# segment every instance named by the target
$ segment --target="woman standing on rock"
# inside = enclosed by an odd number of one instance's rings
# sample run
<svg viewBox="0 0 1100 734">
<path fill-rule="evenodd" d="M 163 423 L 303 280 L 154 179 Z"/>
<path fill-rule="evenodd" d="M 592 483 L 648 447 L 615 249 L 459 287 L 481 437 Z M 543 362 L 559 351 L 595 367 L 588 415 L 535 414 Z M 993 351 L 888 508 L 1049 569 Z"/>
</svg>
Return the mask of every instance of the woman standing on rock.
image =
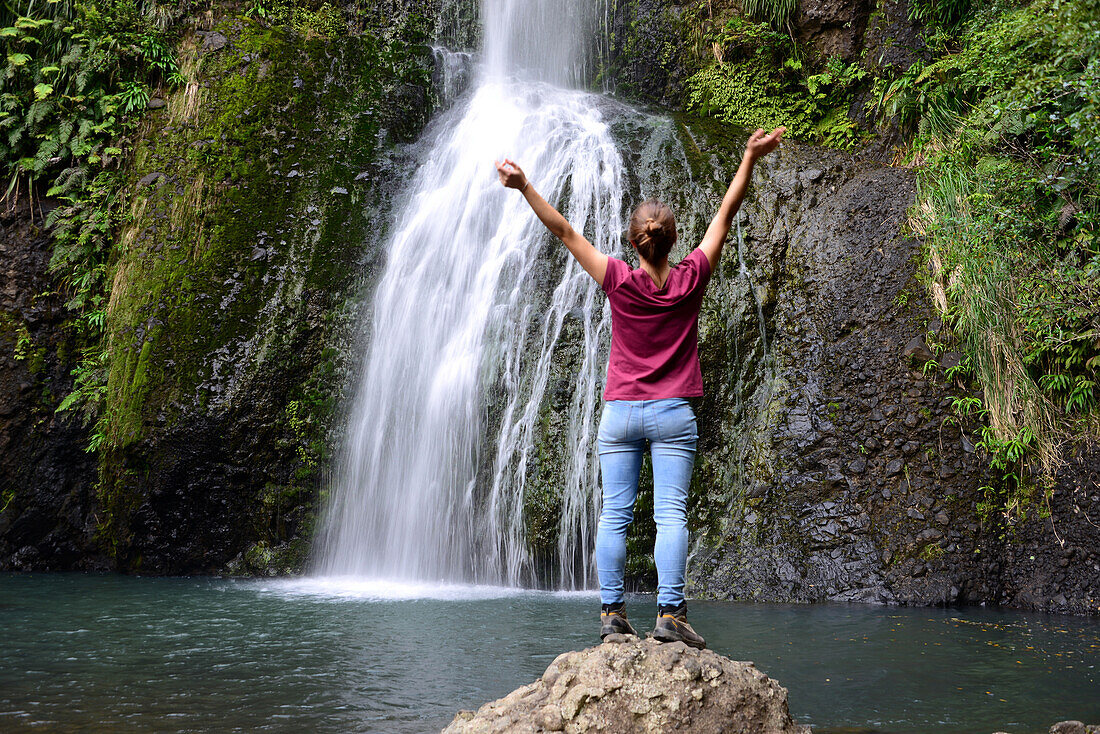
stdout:
<svg viewBox="0 0 1100 734">
<path fill-rule="evenodd" d="M 704 292 L 747 189 L 756 160 L 774 150 L 786 128 L 781 127 L 768 134 L 759 128 L 749 139 L 742 162 L 698 248 L 673 268 L 667 258 L 677 238 L 674 216 L 668 206 L 656 200 L 646 201 L 632 213 L 628 239 L 638 252 L 641 266 L 633 270 L 623 261 L 600 252 L 537 193 L 520 167 L 510 160 L 495 164 L 502 185 L 519 190 L 543 224 L 555 235 L 607 294 L 612 314 L 612 339 L 598 439 L 603 495 L 595 552 L 601 591 L 601 638 L 614 633 L 637 634 L 627 619 L 623 596 L 627 530 L 632 520 L 643 453 L 648 442 L 652 456 L 654 516 L 657 527 L 654 557 L 658 573 L 658 615 L 653 637 L 662 641 L 680 641 L 702 649 L 706 643 L 687 622 L 684 592 L 688 538 L 686 507 L 697 441 L 696 419 L 687 398 L 704 395 L 698 356 L 698 316 Z"/>
</svg>

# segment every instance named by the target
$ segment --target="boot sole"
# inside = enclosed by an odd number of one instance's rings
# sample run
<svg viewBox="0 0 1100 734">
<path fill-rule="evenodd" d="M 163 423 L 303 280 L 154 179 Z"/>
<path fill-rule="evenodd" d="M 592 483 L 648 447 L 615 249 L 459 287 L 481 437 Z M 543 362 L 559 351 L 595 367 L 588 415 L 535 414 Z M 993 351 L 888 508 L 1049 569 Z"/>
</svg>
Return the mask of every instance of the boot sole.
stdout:
<svg viewBox="0 0 1100 734">
<path fill-rule="evenodd" d="M 631 628 L 628 630 L 624 630 L 612 627 L 602 627 L 600 633 L 601 640 L 612 634 L 618 634 L 631 635 L 636 637 L 640 637 L 636 631 Z"/>
<path fill-rule="evenodd" d="M 691 647 L 698 649 L 706 649 L 706 645 L 705 640 L 701 641 L 695 641 L 674 633 L 670 634 L 667 633 L 654 631 L 652 637 L 660 642 L 682 642 Z"/>
</svg>

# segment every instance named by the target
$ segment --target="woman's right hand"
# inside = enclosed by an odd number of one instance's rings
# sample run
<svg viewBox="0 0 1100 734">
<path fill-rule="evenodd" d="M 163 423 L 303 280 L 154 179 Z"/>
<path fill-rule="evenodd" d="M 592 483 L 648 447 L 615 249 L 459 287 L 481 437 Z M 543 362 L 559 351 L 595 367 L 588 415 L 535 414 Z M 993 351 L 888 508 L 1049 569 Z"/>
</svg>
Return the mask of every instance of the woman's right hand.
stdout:
<svg viewBox="0 0 1100 734">
<path fill-rule="evenodd" d="M 519 166 L 509 159 L 505 159 L 503 163 L 494 161 L 501 184 L 507 187 L 522 190 L 526 187 L 528 182 L 525 174 Z"/>
</svg>

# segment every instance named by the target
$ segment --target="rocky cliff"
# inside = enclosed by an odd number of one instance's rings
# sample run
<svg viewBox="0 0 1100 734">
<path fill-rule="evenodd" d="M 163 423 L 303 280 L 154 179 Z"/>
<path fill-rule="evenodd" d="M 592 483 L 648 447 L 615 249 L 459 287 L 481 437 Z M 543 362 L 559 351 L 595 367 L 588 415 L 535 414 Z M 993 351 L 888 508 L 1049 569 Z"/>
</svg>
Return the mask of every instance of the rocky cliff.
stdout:
<svg viewBox="0 0 1100 734">
<path fill-rule="evenodd" d="M 72 388 L 71 370 L 75 362 L 75 338 L 66 331 L 67 314 L 48 268 L 53 244 L 44 225 L 44 214 L 26 203 L 0 215 L 0 433 L 0 567 L 45 568 L 60 570 L 103 568 L 107 565 L 95 542 L 95 457 L 85 451 L 90 434 L 78 417 L 54 412 Z"/>
<path fill-rule="evenodd" d="M 119 234 L 108 314 L 106 408 L 93 427 L 54 411 L 71 386 L 72 346 L 46 265 L 51 244 L 27 206 L 4 219 L 0 281 L 0 567 L 17 569 L 110 568 L 146 573 L 219 572 L 274 573 L 302 568 L 344 391 L 358 351 L 352 326 L 362 315 L 386 254 L 380 251 L 415 143 L 438 100 L 442 58 L 427 46 L 440 8 L 427 4 L 380 13 L 374 32 L 332 39 L 294 33 L 231 12 L 196 17 L 179 50 L 189 83 L 151 104 L 127 172 L 128 222 Z M 917 604 L 992 603 L 1095 614 L 1100 596 L 1097 454 L 1080 448 L 1021 520 L 990 510 L 996 480 L 976 445 L 976 425 L 950 408 L 965 392 L 949 378 L 951 336 L 933 316 L 915 265 L 921 242 L 903 233 L 916 188 L 912 170 L 889 165 L 894 153 L 881 140 L 846 151 L 791 143 L 760 167 L 739 227 L 704 304 L 701 353 L 708 394 L 697 406 L 702 436 L 691 509 L 695 543 L 690 569 L 693 593 L 714 597 L 793 601 L 842 600 Z M 679 216 L 682 256 L 701 235 L 738 161 L 744 132 L 682 112 L 684 80 L 693 69 L 686 6 L 654 1 L 613 3 L 603 79 L 622 96 L 673 109 L 656 115 L 608 99 L 605 112 L 627 161 L 630 197 L 661 196 Z M 890 65 L 921 52 L 904 3 L 802 3 L 793 28 L 812 47 Z M 538 456 L 529 474 L 528 538 L 541 559 L 553 556 L 565 390 L 580 349 L 567 324 L 544 408 Z M 645 492 L 630 541 L 630 572 L 640 589 L 652 582 Z M 100 451 L 84 452 L 95 431 Z"/>
<path fill-rule="evenodd" d="M 140 128 L 126 183 L 127 223 L 117 235 L 105 340 L 106 399 L 93 427 L 52 412 L 71 387 L 60 310 L 47 269 L 50 239 L 27 210 L 15 215 L 2 243 L 12 257 L 5 273 L 3 410 L 10 416 L 2 426 L 5 511 L 0 519 L 1 565 L 13 569 L 51 569 L 87 566 L 85 555 L 103 553 L 115 569 L 149 573 L 289 571 L 303 566 L 334 417 L 346 379 L 353 330 L 380 266 L 392 200 L 402 188 L 402 167 L 434 104 L 429 37 L 438 7 L 427 2 L 381 13 L 370 33 L 325 38 L 239 16 L 232 7 L 193 18 L 178 53 L 187 84 L 153 100 Z M 98 453 L 84 453 L 94 431 Z"/>
</svg>

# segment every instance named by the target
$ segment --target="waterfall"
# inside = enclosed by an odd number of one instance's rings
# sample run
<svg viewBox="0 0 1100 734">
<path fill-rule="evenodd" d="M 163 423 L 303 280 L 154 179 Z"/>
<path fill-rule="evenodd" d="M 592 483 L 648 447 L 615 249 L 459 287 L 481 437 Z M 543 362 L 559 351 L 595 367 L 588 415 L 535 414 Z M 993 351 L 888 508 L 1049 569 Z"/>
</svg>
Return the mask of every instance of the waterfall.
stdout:
<svg viewBox="0 0 1100 734">
<path fill-rule="evenodd" d="M 595 5 L 588 0 L 482 0 L 484 45 L 471 92 L 439 120 L 419 168 L 410 172 L 409 195 L 386 248 L 388 258 L 365 329 L 370 337 L 321 527 L 315 570 L 318 574 L 412 581 L 520 585 L 538 582 L 524 532 L 524 490 L 553 358 L 566 319 L 579 318 L 583 331 L 583 358 L 569 397 L 569 427 L 561 437 L 571 458 L 562 487 L 558 563 L 552 584 L 562 588 L 584 587 L 592 578 L 591 547 L 598 506 L 595 426 L 610 320 L 596 285 L 545 231 L 518 192 L 501 188 L 491 162 L 506 156 L 523 165 L 537 189 L 602 251 L 616 252 L 624 225 L 624 164 L 598 108 L 599 97 L 567 88 L 588 75 L 585 51 Z"/>
</svg>

